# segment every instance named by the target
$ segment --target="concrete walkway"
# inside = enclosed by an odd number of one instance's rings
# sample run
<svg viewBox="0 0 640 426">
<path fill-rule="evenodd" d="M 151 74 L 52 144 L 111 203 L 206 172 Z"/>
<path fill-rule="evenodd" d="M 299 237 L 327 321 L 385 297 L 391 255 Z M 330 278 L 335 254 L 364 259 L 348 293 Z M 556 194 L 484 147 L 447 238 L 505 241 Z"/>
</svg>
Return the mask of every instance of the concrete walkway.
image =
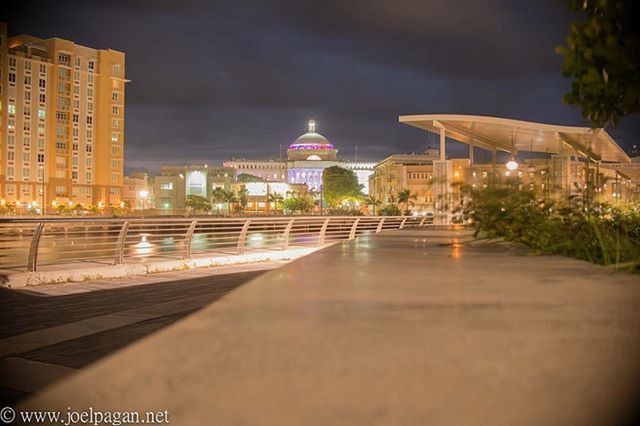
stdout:
<svg viewBox="0 0 640 426">
<path fill-rule="evenodd" d="M 469 242 L 461 233 L 405 230 L 367 236 L 329 247 L 257 278 L 190 317 L 66 379 L 20 407 L 41 410 L 47 408 L 86 410 L 169 410 L 171 423 L 185 425 L 208 424 L 268 425 L 405 424 L 454 425 L 520 425 L 619 424 L 630 419 L 640 380 L 640 276 L 618 273 L 573 259 L 521 255 L 503 246 Z"/>
</svg>

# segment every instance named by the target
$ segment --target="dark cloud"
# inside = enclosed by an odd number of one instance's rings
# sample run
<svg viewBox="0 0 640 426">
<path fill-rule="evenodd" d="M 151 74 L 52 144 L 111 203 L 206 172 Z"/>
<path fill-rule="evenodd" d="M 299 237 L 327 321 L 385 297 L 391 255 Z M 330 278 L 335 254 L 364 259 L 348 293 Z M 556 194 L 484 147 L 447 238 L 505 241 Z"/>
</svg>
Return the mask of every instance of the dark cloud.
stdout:
<svg viewBox="0 0 640 426">
<path fill-rule="evenodd" d="M 235 156 L 249 158 L 274 157 L 305 129 L 307 119 L 316 118 L 321 132 L 331 139 L 345 156 L 354 157 L 356 144 L 360 159 L 380 159 L 392 153 L 423 150 L 430 141 L 425 134 L 397 123 L 397 115 L 417 113 L 461 113 L 491 115 L 570 125 L 584 124 L 577 111 L 567 108 L 560 99 L 570 83 L 561 76 L 560 59 L 553 48 L 563 42 L 571 19 L 562 0 L 527 2 L 504 0 L 349 0 L 320 2 L 307 0 L 273 1 L 76 1 L 62 0 L 55 2 L 16 1 L 3 19 L 8 22 L 11 34 L 27 33 L 43 37 L 57 36 L 94 47 L 112 48 L 126 52 L 128 77 L 126 121 L 126 168 L 158 170 L 162 164 L 188 162 L 218 162 Z M 638 142 L 640 121 L 637 116 L 629 117 L 612 133 L 624 147 Z"/>
</svg>

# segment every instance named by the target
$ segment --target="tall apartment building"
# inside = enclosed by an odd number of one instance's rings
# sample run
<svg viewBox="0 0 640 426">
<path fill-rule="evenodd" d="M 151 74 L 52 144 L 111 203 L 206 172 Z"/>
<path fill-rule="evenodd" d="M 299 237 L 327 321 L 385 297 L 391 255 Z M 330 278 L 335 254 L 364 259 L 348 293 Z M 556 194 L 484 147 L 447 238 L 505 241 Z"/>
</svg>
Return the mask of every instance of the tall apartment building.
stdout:
<svg viewBox="0 0 640 426">
<path fill-rule="evenodd" d="M 40 210 L 43 204 L 48 212 L 61 203 L 107 206 L 120 204 L 123 179 L 125 74 L 125 53 L 107 49 L 95 49 L 78 45 L 70 41 L 58 38 L 42 39 L 27 35 L 8 37 L 6 23 L 0 23 L 0 203 L 16 203 L 18 212 L 25 209 Z"/>
</svg>

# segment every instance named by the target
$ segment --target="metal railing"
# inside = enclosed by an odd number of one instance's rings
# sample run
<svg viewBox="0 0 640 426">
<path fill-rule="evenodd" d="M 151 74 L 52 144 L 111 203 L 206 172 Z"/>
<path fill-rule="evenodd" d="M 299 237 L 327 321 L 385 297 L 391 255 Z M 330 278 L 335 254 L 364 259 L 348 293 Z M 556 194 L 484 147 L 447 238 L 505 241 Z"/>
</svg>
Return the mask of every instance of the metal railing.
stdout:
<svg viewBox="0 0 640 426">
<path fill-rule="evenodd" d="M 93 262 L 105 264 L 118 264 L 144 262 L 166 259 L 190 259 L 198 256 L 242 254 L 248 251 L 283 250 L 292 247 L 320 246 L 339 240 L 348 240 L 365 233 L 377 233 L 387 229 L 401 229 L 406 226 L 426 226 L 429 219 L 424 217 L 394 216 L 292 216 L 286 217 L 216 218 L 164 218 L 142 219 L 134 218 L 112 219 L 87 218 L 33 219 L 6 220 L 0 222 L 0 269 L 35 271 L 42 265 L 62 265 L 75 262 Z"/>
</svg>

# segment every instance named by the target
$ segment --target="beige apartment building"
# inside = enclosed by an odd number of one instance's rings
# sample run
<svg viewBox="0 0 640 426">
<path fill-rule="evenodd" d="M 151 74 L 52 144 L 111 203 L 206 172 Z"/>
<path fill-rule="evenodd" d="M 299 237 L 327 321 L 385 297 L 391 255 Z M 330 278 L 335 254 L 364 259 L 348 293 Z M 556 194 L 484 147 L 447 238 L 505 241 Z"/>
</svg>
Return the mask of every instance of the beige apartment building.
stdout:
<svg viewBox="0 0 640 426">
<path fill-rule="evenodd" d="M 92 49 L 61 38 L 42 39 L 27 35 L 8 37 L 6 24 L 0 22 L 0 203 L 15 204 L 17 213 L 40 212 L 43 204 L 48 212 L 61 203 L 91 205 L 106 208 L 120 204 L 122 196 L 124 148 L 125 54 L 111 49 Z"/>
</svg>

